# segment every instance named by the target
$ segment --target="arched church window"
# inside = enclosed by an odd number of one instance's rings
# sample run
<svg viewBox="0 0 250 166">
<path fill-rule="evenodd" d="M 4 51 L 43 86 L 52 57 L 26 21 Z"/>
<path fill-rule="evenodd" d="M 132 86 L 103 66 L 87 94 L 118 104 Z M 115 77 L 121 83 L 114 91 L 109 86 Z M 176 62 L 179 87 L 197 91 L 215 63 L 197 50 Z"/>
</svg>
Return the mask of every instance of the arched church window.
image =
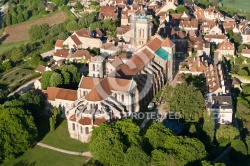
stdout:
<svg viewBox="0 0 250 166">
<path fill-rule="evenodd" d="M 75 123 L 72 124 L 73 131 L 75 131 Z"/>
<path fill-rule="evenodd" d="M 124 102 L 124 95 L 122 93 L 121 98 L 122 102 Z"/>
</svg>

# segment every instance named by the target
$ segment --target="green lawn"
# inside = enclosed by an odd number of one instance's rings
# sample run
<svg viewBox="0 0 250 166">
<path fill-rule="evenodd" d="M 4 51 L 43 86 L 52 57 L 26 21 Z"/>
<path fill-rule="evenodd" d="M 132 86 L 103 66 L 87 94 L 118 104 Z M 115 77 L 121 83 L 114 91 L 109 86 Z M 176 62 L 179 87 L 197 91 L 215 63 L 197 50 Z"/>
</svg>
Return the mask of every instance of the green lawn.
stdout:
<svg viewBox="0 0 250 166">
<path fill-rule="evenodd" d="M 80 166 L 84 164 L 86 160 L 86 158 L 79 156 L 70 155 L 62 153 L 48 149 L 37 146 L 33 147 L 35 148 L 30 149 L 27 151 L 20 157 L 11 162 L 2 165 L 5 166 L 31 166 L 32 164 L 36 166 L 68 166 L 66 165 L 73 166 Z"/>
<path fill-rule="evenodd" d="M 224 7 L 228 7 L 235 8 L 240 10 L 249 11 L 250 9 L 250 1 L 248 0 L 235 0 L 235 2 L 229 2 L 229 0 L 222 0 L 223 5 Z"/>
<path fill-rule="evenodd" d="M 23 44 L 27 44 L 29 42 L 27 41 L 19 41 L 21 42 L 17 42 L 2 44 L 0 44 L 0 54 L 14 47 L 18 47 Z"/>
<path fill-rule="evenodd" d="M 52 131 L 48 132 L 42 140 L 41 142 L 52 146 L 66 150 L 79 152 L 88 151 L 88 145 L 87 143 L 83 143 L 77 140 L 70 138 L 68 131 L 67 125 L 67 121 L 65 120 L 58 126 L 55 131 Z"/>
</svg>

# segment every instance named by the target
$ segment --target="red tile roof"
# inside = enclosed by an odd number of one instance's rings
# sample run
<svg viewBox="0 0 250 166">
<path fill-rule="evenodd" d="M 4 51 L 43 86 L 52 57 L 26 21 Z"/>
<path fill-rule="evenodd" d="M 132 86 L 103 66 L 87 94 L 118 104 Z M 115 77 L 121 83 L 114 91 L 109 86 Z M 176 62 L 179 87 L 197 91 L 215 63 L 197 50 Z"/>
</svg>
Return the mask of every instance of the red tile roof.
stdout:
<svg viewBox="0 0 250 166">
<path fill-rule="evenodd" d="M 242 54 L 250 54 L 250 49 L 242 49 Z"/>
<path fill-rule="evenodd" d="M 92 119 L 87 117 L 82 117 L 84 118 L 81 118 L 78 122 L 82 125 L 92 125 Z"/>
<path fill-rule="evenodd" d="M 234 46 L 233 43 L 232 43 L 228 40 L 223 41 L 222 43 L 218 44 L 218 49 L 221 50 L 234 50 Z"/>
<path fill-rule="evenodd" d="M 79 30 L 75 32 L 78 36 L 83 37 L 89 37 L 89 33 L 87 29 L 85 28 L 80 30 Z"/>
<path fill-rule="evenodd" d="M 63 45 L 64 40 L 57 40 L 55 44 L 56 47 L 61 47 L 62 49 Z"/>
<path fill-rule="evenodd" d="M 151 53 L 148 49 L 144 49 L 144 50 L 138 53 L 133 56 L 124 64 L 123 65 L 120 70 L 117 71 L 119 75 L 126 77 L 130 77 L 136 74 L 153 58 L 154 58 L 154 54 Z"/>
<path fill-rule="evenodd" d="M 166 38 L 161 45 L 161 46 L 166 47 L 173 47 L 174 43 L 168 38 Z"/>
<path fill-rule="evenodd" d="M 45 72 L 46 68 L 45 66 L 39 65 L 36 69 L 35 71 L 41 73 Z"/>
<path fill-rule="evenodd" d="M 60 57 L 67 58 L 69 54 L 69 50 L 56 50 L 56 52 L 54 52 L 53 56 L 54 56 Z"/>
<path fill-rule="evenodd" d="M 154 38 L 154 39 L 150 41 L 147 45 L 149 48 L 155 52 L 156 51 L 161 47 L 162 41 L 157 37 Z"/>
<path fill-rule="evenodd" d="M 74 101 L 77 100 L 77 91 L 75 90 L 64 89 L 55 87 L 48 87 L 47 90 L 43 90 L 43 92 L 47 97 L 48 100 L 55 101 L 55 99 L 59 99 L 66 100 Z"/>
<path fill-rule="evenodd" d="M 103 116 L 103 118 L 98 118 L 94 119 L 94 125 L 98 125 L 107 121 L 106 120 Z"/>
<path fill-rule="evenodd" d="M 76 35 L 73 35 L 69 37 L 71 37 L 71 38 L 77 46 L 81 45 L 82 43 Z"/>
<path fill-rule="evenodd" d="M 72 114 L 74 115 L 70 116 L 69 120 L 72 121 L 76 122 L 76 114 Z"/>
</svg>

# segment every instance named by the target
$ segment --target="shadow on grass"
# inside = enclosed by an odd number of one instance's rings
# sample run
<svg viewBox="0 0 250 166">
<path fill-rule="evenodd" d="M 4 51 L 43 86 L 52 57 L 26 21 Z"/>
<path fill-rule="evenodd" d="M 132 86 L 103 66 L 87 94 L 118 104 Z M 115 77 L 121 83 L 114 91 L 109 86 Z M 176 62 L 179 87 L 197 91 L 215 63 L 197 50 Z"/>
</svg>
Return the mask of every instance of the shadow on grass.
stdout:
<svg viewBox="0 0 250 166">
<path fill-rule="evenodd" d="M 35 123 L 37 127 L 38 131 L 38 136 L 36 141 L 38 142 L 41 141 L 50 130 L 49 117 L 47 116 L 41 116 L 35 119 Z"/>
<path fill-rule="evenodd" d="M 30 162 L 26 160 L 23 160 L 19 161 L 12 165 L 15 166 L 36 166 L 36 162 Z"/>
<path fill-rule="evenodd" d="M 42 140 L 46 135 L 46 134 L 50 132 L 50 125 L 49 118 L 51 117 L 47 116 L 41 116 L 35 119 L 35 123 L 37 127 L 38 131 L 38 136 L 36 140 L 38 142 Z M 58 118 L 58 119 L 55 126 L 55 131 L 59 125 L 60 127 L 61 122 L 62 123 L 64 119 L 62 118 Z"/>
</svg>

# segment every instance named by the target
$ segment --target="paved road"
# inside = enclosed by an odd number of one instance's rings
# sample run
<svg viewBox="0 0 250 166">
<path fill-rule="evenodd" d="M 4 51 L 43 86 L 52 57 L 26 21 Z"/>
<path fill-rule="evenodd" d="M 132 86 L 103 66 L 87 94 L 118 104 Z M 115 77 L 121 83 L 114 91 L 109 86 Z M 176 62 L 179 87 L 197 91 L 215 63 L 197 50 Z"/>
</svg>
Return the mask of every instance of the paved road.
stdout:
<svg viewBox="0 0 250 166">
<path fill-rule="evenodd" d="M 8 97 L 10 97 L 14 95 L 16 93 L 26 92 L 27 91 L 31 89 L 34 85 L 35 81 L 41 78 L 42 77 L 37 77 L 39 78 L 36 78 L 28 82 L 21 86 L 16 90 L 8 95 Z"/>
<path fill-rule="evenodd" d="M 45 144 L 38 142 L 37 145 L 42 147 L 56 151 L 67 154 L 81 156 L 87 157 L 91 158 L 92 156 L 90 152 L 77 152 L 65 150 L 58 148 Z"/>
</svg>

